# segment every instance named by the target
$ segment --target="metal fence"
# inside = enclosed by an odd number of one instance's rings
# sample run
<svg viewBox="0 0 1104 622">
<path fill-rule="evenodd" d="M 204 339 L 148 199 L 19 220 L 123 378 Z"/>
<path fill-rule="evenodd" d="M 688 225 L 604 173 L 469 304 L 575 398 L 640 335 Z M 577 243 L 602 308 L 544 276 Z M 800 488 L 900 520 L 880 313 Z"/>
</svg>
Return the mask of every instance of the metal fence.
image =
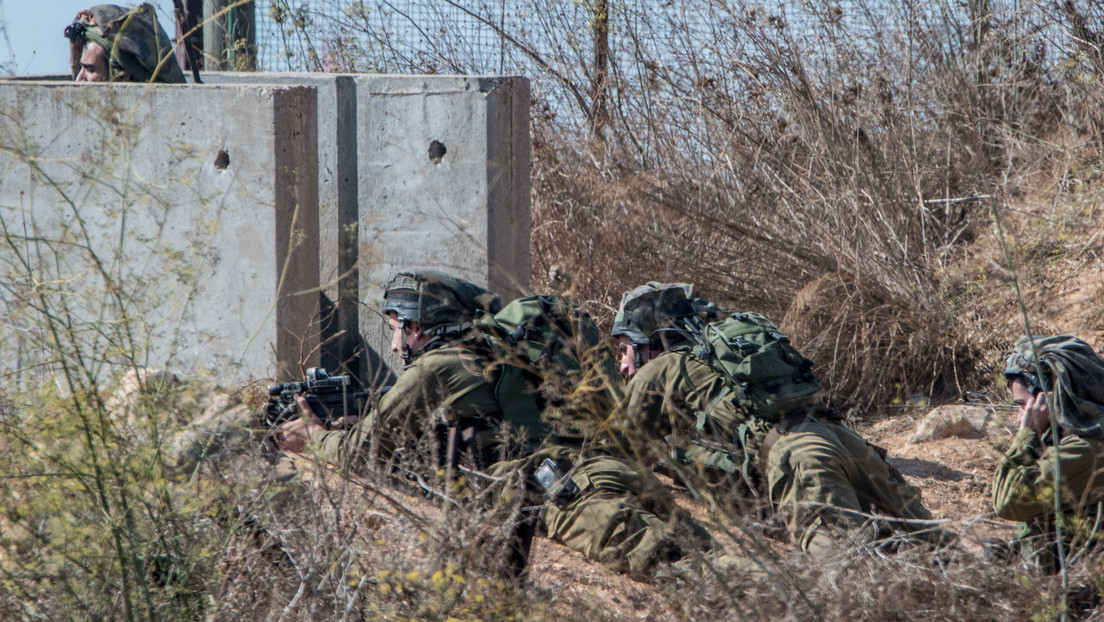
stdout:
<svg viewBox="0 0 1104 622">
<path fill-rule="evenodd" d="M 468 3 L 471 8 L 438 0 L 402 0 L 393 2 L 381 0 L 256 0 L 258 62 L 261 69 L 267 71 L 325 70 L 335 65 L 362 70 L 387 72 L 408 70 L 411 65 L 431 62 L 436 44 L 447 44 L 450 51 L 461 49 L 467 52 L 474 65 L 489 68 L 498 63 L 503 68 L 505 44 L 493 25 L 503 29 L 515 25 L 525 0 L 505 0 L 495 3 Z M 353 59 L 344 54 L 353 47 L 360 58 Z"/>
<path fill-rule="evenodd" d="M 988 11 L 1001 25 L 1010 47 L 1005 58 L 1017 58 L 1041 45 L 1060 48 L 1070 37 L 1048 11 L 1056 5 L 1034 0 L 729 0 L 256 0 L 256 37 L 259 69 L 266 71 L 315 71 L 524 75 L 532 79 L 533 94 L 553 108 L 572 105 L 572 88 L 586 88 L 596 64 L 593 31 L 598 15 L 608 15 L 609 68 L 620 73 L 620 82 L 647 91 L 648 67 L 663 66 L 666 78 L 676 84 L 681 76 L 702 79 L 702 65 L 710 65 L 716 74 L 729 74 L 740 61 L 770 62 L 779 55 L 771 46 L 793 44 L 812 69 L 830 76 L 839 66 L 839 50 L 850 50 L 852 57 L 877 58 L 880 53 L 898 55 L 911 44 L 912 33 L 924 32 L 926 44 L 945 48 L 905 54 L 919 62 L 938 56 L 964 60 L 970 53 L 973 38 L 971 12 Z M 788 43 L 774 31 L 787 33 Z"/>
<path fill-rule="evenodd" d="M 511 62 L 518 60 L 517 43 L 532 44 L 544 30 L 584 36 L 594 14 L 594 3 L 555 0 L 507 0 L 454 2 L 447 0 L 256 0 L 258 63 L 263 71 L 326 69 L 327 65 L 350 61 L 336 47 L 355 46 L 361 55 L 368 51 L 370 57 L 357 59 L 370 66 L 357 69 L 380 71 L 407 70 L 403 65 L 442 63 L 444 52 L 465 52 L 467 62 L 478 72 L 498 73 L 512 71 Z M 917 2 L 884 2 L 878 3 L 786 1 L 778 2 L 738 2 L 740 10 L 774 15 L 792 24 L 825 20 L 838 11 L 842 28 L 859 37 L 864 31 L 896 24 L 909 18 L 908 12 L 932 12 L 943 3 Z M 613 49 L 630 49 L 639 42 L 616 38 L 642 26 L 680 28 L 688 35 L 714 36 L 721 5 L 714 2 L 663 2 L 659 0 L 611 1 L 609 11 Z M 538 45 L 533 53 L 549 52 Z M 729 2 L 723 13 L 731 13 Z M 664 33 L 652 32 L 662 39 Z"/>
<path fill-rule="evenodd" d="M 444 67 L 462 57 L 467 66 L 454 68 L 481 73 L 501 73 L 532 67 L 534 57 L 550 51 L 549 46 L 578 44 L 585 49 L 585 41 L 541 41 L 541 36 L 553 33 L 583 38 L 594 19 L 596 0 L 256 0 L 256 25 L 258 64 L 264 71 L 326 70 L 331 65 L 363 71 L 408 71 L 419 65 Z M 689 40 L 708 41 L 725 18 L 739 12 L 783 19 L 797 32 L 803 32 L 803 24 L 836 24 L 839 30 L 860 39 L 880 29 L 907 29 L 911 23 L 946 21 L 968 22 L 969 7 L 985 8 L 1004 20 L 1018 13 L 1028 18 L 1042 3 L 1019 0 L 928 0 L 732 0 L 607 0 L 612 50 L 632 50 L 639 42 L 630 39 L 642 27 L 658 40 L 676 41 L 676 29 Z M 530 46 L 529 54 L 519 54 L 518 43 Z M 816 28 L 807 28 L 808 35 L 817 35 Z"/>
</svg>

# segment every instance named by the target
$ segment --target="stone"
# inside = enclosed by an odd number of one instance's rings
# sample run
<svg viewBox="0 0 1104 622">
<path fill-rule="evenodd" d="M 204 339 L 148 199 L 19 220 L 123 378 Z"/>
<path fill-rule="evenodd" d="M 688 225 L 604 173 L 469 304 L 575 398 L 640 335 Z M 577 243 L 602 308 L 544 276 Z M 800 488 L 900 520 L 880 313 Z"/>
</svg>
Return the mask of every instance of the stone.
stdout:
<svg viewBox="0 0 1104 622">
<path fill-rule="evenodd" d="M 908 443 L 919 443 L 953 437 L 971 439 L 979 439 L 987 436 L 990 423 L 994 417 L 991 410 L 985 407 L 970 405 L 943 405 L 932 410 L 920 421 L 914 434 L 908 439 Z"/>
</svg>

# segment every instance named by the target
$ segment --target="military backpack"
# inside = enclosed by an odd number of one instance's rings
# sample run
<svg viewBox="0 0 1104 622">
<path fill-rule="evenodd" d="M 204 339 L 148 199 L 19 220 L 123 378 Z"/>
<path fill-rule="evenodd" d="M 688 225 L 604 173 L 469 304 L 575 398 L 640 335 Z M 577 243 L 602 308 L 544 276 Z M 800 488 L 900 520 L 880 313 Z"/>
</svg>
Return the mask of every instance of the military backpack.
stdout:
<svg viewBox="0 0 1104 622">
<path fill-rule="evenodd" d="M 799 353 L 775 324 L 761 314 L 749 312 L 731 314 L 726 318 L 705 325 L 697 336 L 700 343 L 694 352 L 725 379 L 735 395 L 734 401 L 760 419 L 777 422 L 783 416 L 821 407 L 825 401 L 823 387 L 812 372 L 812 362 Z"/>
<path fill-rule="evenodd" d="M 620 380 L 616 363 L 593 319 L 577 305 L 559 296 L 537 295 L 517 299 L 504 306 L 499 312 L 479 318 L 475 324 L 490 346 L 493 360 L 487 376 L 496 378 L 495 393 L 505 419 L 517 427 L 526 428 L 528 441 L 536 445 L 556 427 L 561 434 L 575 422 L 569 420 L 581 417 L 580 409 L 598 409 L 607 414 L 620 397 Z"/>
</svg>

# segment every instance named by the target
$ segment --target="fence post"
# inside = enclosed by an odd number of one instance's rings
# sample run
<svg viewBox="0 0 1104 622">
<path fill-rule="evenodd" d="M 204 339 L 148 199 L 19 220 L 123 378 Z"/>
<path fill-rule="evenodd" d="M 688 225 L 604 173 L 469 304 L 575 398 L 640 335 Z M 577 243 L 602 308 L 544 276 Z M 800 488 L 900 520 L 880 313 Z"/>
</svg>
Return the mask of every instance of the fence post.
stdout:
<svg viewBox="0 0 1104 622">
<path fill-rule="evenodd" d="M 205 64 L 209 70 L 242 71 L 256 71 L 255 6 L 253 0 L 203 0 L 204 30 L 203 41 Z"/>
</svg>

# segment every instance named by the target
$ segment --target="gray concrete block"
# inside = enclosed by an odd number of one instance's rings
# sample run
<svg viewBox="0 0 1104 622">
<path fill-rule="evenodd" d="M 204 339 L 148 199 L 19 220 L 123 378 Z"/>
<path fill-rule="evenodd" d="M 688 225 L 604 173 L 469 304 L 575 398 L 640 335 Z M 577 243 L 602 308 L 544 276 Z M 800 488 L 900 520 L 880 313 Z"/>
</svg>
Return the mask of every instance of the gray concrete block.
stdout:
<svg viewBox="0 0 1104 622">
<path fill-rule="evenodd" d="M 298 73 L 207 73 L 202 77 L 207 83 L 304 85 L 318 88 L 319 212 L 323 363 L 328 369 L 359 375 L 368 381 L 386 374 L 402 361 L 388 353 L 390 338 L 378 313 L 384 283 L 396 270 L 426 268 L 449 271 L 500 293 L 507 300 L 529 291 L 529 81 L 518 77 L 407 76 Z M 437 163 L 429 152 L 434 140 L 445 149 Z M 360 366 L 345 366 L 355 356 Z"/>
<path fill-rule="evenodd" d="M 319 354 L 317 97 L 315 89 L 302 87 L 118 85 L 2 81 L 0 85 L 0 218 L 8 243 L 0 251 L 0 364 L 10 369 L 57 369 L 77 362 L 106 373 L 113 366 L 152 365 L 188 372 L 209 369 L 236 381 L 272 377 L 300 377 L 302 366 L 317 364 Z"/>
<path fill-rule="evenodd" d="M 357 103 L 353 76 L 310 73 L 265 73 L 205 72 L 200 77 L 207 84 L 237 85 L 242 84 L 266 84 L 310 87 L 317 91 L 318 180 L 319 208 L 318 212 L 320 289 L 319 294 L 321 332 L 320 363 L 332 372 L 360 374 L 357 366 L 361 348 L 357 323 L 358 292 L 356 262 L 356 228 L 354 224 L 358 218 L 356 129 L 357 125 Z"/>
<path fill-rule="evenodd" d="M 397 270 L 427 268 L 444 270 L 490 288 L 508 300 L 529 290 L 529 189 L 528 80 L 519 78 L 376 76 L 358 76 L 357 81 L 359 194 L 361 219 L 359 223 L 360 298 L 368 304 L 361 309 L 360 324 L 368 345 L 384 353 L 391 341 L 377 310 L 387 278 Z M 400 364 L 397 356 L 388 354 L 386 359 L 392 366 Z"/>
<path fill-rule="evenodd" d="M 112 169 L 111 158 L 97 156 L 73 169 L 51 162 L 47 167 L 66 184 L 89 177 L 88 168 L 106 169 L 112 184 L 124 183 L 183 220 L 241 216 L 228 225 L 207 227 L 222 233 L 205 243 L 214 266 L 224 269 L 228 255 L 260 275 L 256 262 L 277 261 L 280 275 L 299 293 L 274 305 L 275 291 L 269 283 L 253 288 L 249 304 L 267 309 L 265 328 L 194 321 L 175 330 L 170 352 L 197 367 L 238 368 L 255 377 L 297 375 L 303 365 L 320 364 L 337 373 L 352 373 L 363 378 L 386 377 L 399 360 L 388 353 L 390 339 L 378 312 L 384 281 L 398 269 L 432 268 L 453 272 L 511 298 L 529 289 L 529 87 L 526 78 L 255 73 L 204 73 L 205 85 L 186 87 L 0 82 L 0 100 L 13 119 L 37 108 L 39 98 L 51 98 L 75 111 L 85 110 L 108 92 L 129 112 L 106 121 L 83 112 L 74 126 L 62 123 L 52 137 L 43 138 L 59 112 L 35 113 L 26 131 L 32 143 L 62 140 L 42 153 L 70 153 L 73 147 L 91 153 L 90 126 L 98 132 L 130 137 L 125 158 L 136 156 L 140 175 L 128 177 Z M 301 117 L 288 124 L 277 117 L 290 109 L 291 92 L 315 92 L 314 132 L 308 132 Z M 245 226 L 289 228 L 294 220 L 298 238 L 262 234 L 272 245 L 266 248 L 224 233 Z M 207 294 L 199 301 L 186 296 L 191 314 L 225 317 L 230 311 Z M 238 295 L 211 268 L 200 281 L 214 294 L 231 299 Z M 18 193 L 40 182 L 17 186 L 6 179 L 0 187 L 0 204 L 21 205 Z M 207 335 L 211 330 L 248 333 L 245 344 L 232 340 L 205 355 L 204 348 L 223 343 Z M 229 145 L 230 165 L 226 171 L 211 171 L 217 145 Z M 260 205 L 292 204 L 301 201 L 299 212 L 281 206 L 271 224 Z M 288 253 L 317 253 L 316 261 L 283 261 Z M 257 348 L 268 348 L 270 369 L 255 365 Z M 164 145 L 172 145 L 173 167 L 159 165 Z M 27 158 L 16 156 L 0 162 L 10 168 L 28 167 Z M 143 228 L 149 226 L 140 210 L 128 208 Z M 255 170 L 245 182 L 245 171 L 269 166 L 269 177 Z M 307 186 L 311 163 L 316 177 L 313 189 Z M 263 93 L 271 94 L 272 101 L 254 102 Z M 278 373 L 277 360 L 292 371 Z M 17 127 L 0 123 L 0 133 Z M 87 200 L 107 200 L 94 192 Z M 15 92 L 21 86 L 41 91 Z"/>
</svg>

